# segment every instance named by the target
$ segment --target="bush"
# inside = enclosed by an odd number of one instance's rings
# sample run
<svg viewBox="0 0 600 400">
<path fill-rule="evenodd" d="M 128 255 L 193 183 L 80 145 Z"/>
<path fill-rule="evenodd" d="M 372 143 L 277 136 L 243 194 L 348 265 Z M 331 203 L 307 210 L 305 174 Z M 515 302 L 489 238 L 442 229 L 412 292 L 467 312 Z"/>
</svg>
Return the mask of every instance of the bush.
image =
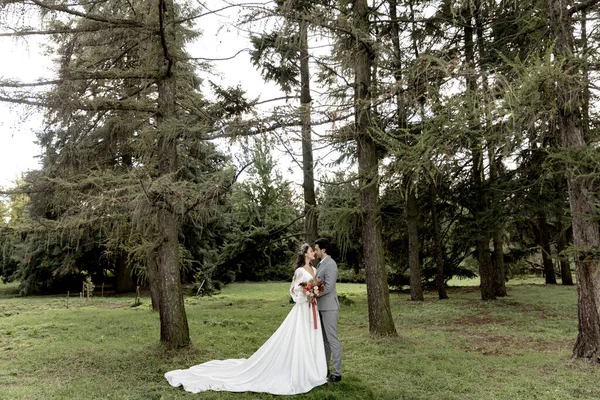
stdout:
<svg viewBox="0 0 600 400">
<path fill-rule="evenodd" d="M 343 283 L 366 283 L 366 273 L 364 269 L 359 270 L 358 274 L 352 269 L 347 269 L 343 270 L 338 270 L 338 282 Z"/>
</svg>

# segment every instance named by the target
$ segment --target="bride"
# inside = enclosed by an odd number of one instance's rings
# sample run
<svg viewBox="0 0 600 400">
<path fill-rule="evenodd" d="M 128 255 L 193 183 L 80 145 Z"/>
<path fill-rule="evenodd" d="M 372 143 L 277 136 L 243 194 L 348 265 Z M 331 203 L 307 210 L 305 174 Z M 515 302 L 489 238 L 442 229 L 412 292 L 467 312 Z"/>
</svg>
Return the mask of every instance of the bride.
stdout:
<svg viewBox="0 0 600 400">
<path fill-rule="evenodd" d="M 182 386 L 187 391 L 195 393 L 210 390 L 236 392 L 263 392 L 280 395 L 289 395 L 309 392 L 312 388 L 326 383 L 327 369 L 321 324 L 318 312 L 313 313 L 311 302 L 303 292 L 300 284 L 308 281 L 315 277 L 316 269 L 309 264 L 315 257 L 313 250 L 309 244 L 303 244 L 299 252 L 294 275 L 290 290 L 290 294 L 296 303 L 283 322 L 271 337 L 251 356 L 247 359 L 214 360 L 183 370 L 176 370 L 165 373 L 165 377 L 172 386 Z M 318 315 L 315 320 L 312 315 Z"/>
</svg>

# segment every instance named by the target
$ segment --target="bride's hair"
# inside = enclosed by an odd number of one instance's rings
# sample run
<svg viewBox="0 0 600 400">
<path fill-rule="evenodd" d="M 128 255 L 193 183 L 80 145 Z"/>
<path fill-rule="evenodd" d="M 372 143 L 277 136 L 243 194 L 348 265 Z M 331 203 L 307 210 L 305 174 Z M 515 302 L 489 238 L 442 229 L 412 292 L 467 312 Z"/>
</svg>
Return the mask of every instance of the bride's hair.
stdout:
<svg viewBox="0 0 600 400">
<path fill-rule="evenodd" d="M 296 269 L 304 266 L 305 262 L 305 256 L 307 252 L 311 247 L 308 243 L 305 243 L 300 246 L 300 250 L 297 254 Z"/>
</svg>

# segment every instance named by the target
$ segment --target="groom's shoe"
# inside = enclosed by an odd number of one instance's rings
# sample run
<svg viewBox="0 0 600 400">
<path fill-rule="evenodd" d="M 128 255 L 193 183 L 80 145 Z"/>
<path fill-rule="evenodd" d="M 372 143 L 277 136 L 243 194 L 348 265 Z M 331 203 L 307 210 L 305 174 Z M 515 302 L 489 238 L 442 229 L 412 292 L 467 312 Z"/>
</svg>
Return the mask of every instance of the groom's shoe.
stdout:
<svg viewBox="0 0 600 400">
<path fill-rule="evenodd" d="M 338 375 L 330 375 L 329 380 L 329 382 L 338 382 L 342 380 L 342 377 Z"/>
</svg>

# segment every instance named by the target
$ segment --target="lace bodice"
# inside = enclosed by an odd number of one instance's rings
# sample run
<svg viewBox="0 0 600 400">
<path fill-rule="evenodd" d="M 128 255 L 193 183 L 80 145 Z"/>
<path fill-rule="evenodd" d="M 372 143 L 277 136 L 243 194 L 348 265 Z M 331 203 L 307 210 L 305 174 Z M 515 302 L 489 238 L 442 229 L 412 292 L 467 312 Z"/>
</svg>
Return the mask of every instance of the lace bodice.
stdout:
<svg viewBox="0 0 600 400">
<path fill-rule="evenodd" d="M 300 283 L 309 281 L 314 277 L 302 267 L 296 269 L 294 275 L 290 288 L 290 293 L 293 299 L 297 303 L 303 303 L 308 302 L 307 296 L 302 292 L 302 286 L 300 286 Z M 312 267 L 314 275 L 316 275 L 316 268 Z"/>
</svg>

